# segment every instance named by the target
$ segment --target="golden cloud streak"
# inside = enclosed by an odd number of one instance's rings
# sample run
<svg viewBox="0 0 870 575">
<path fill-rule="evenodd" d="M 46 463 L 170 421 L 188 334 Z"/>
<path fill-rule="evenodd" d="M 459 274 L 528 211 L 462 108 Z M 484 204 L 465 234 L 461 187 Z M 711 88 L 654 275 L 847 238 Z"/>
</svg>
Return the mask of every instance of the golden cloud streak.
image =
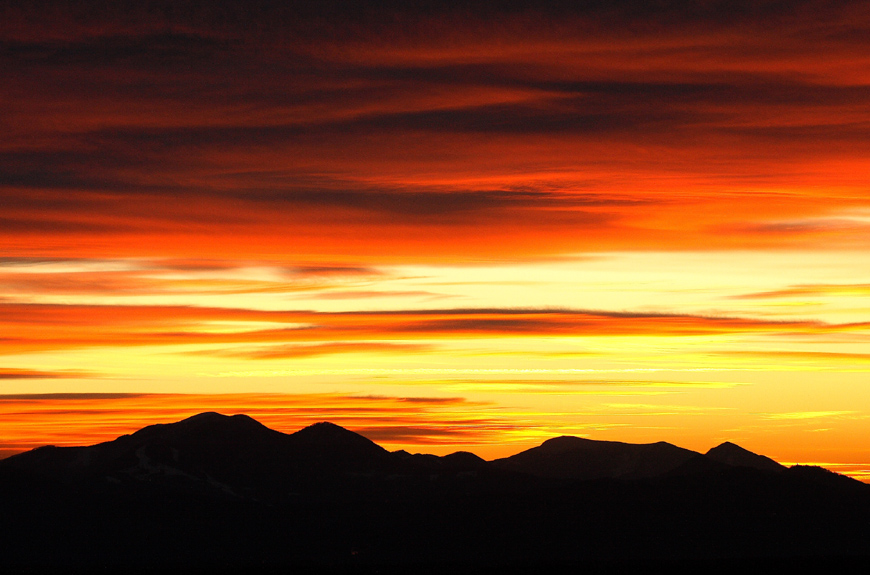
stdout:
<svg viewBox="0 0 870 575">
<path fill-rule="evenodd" d="M 317 343 L 334 346 L 333 351 L 361 349 L 347 342 L 369 341 L 408 342 L 441 338 L 457 339 L 503 337 L 643 336 L 662 337 L 710 336 L 739 334 L 812 335 L 867 332 L 870 326 L 867 322 L 834 324 L 817 321 L 774 321 L 750 318 L 574 310 L 468 309 L 362 312 L 265 311 L 251 309 L 184 306 L 121 306 L 22 304 L 0 303 L 0 327 L 12 335 L 0 340 L 0 353 L 11 354 L 32 351 L 73 348 L 203 344 L 264 344 Z M 275 329 L 250 329 L 250 321 L 275 325 Z M 220 321 L 223 329 L 217 330 L 210 326 Z"/>
</svg>

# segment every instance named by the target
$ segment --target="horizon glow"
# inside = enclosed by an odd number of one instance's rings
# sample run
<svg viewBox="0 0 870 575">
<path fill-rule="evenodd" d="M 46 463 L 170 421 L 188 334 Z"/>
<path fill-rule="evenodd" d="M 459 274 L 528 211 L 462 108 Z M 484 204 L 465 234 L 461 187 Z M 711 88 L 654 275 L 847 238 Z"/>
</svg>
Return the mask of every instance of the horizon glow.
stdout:
<svg viewBox="0 0 870 575">
<path fill-rule="evenodd" d="M 562 434 L 639 443 L 663 440 L 702 452 L 726 440 L 785 463 L 817 463 L 866 481 L 870 470 L 870 10 L 851 4 L 806 2 L 786 13 L 764 2 L 755 14 L 706 9 L 642 13 L 630 1 L 606 13 L 547 5 L 504 13 L 492 7 L 422 14 L 411 7 L 369 8 L 356 15 L 298 13 L 292 2 L 266 18 L 229 1 L 218 2 L 227 17 L 191 5 L 172 14 L 125 7 L 95 15 L 74 1 L 47 15 L 26 6 L 3 6 L 0 22 L 3 118 L 0 157 L 0 457 L 45 444 L 83 445 L 202 411 L 244 412 L 283 432 L 325 419 L 346 426 L 392 449 L 446 453 L 462 449 L 492 460 Z"/>
</svg>

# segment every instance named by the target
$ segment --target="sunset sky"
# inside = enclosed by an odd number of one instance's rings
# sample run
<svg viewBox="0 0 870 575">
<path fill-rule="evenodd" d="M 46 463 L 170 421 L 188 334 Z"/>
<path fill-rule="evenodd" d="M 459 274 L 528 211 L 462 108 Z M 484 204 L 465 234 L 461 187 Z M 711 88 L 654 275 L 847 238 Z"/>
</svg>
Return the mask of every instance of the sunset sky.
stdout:
<svg viewBox="0 0 870 575">
<path fill-rule="evenodd" d="M 483 2 L 449 11 L 436 2 L 230 1 L 68 2 L 0 1 L 0 457 L 45 444 L 86 445 L 204 411 L 247 414 L 286 433 L 325 419 L 365 435 L 387 448 L 444 454 L 463 448 L 489 459 L 515 453 L 559 434 L 639 443 L 663 440 L 701 452 L 727 440 L 785 463 L 814 463 L 870 482 L 870 2 L 673 1 Z"/>
</svg>

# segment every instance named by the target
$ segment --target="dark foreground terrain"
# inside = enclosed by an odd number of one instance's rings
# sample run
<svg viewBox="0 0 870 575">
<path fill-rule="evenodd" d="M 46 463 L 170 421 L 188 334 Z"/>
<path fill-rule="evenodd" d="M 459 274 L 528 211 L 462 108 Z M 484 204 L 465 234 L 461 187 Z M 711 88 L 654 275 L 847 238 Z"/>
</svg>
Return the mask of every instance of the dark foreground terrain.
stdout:
<svg viewBox="0 0 870 575">
<path fill-rule="evenodd" d="M 3 572 L 264 572 L 389 573 L 522 572 L 567 573 L 639 571 L 654 566 L 669 571 L 689 569 L 699 573 L 835 571 L 870 565 L 870 486 L 816 467 L 787 468 L 728 442 L 703 455 L 664 443 L 638 445 L 564 437 L 506 459 L 487 462 L 467 452 L 440 457 L 386 451 L 362 436 L 325 422 L 289 435 L 270 430 L 249 417 L 204 413 L 174 424 L 152 426 L 105 444 L 76 448 L 43 447 L 0 462 L 0 544 Z"/>
</svg>

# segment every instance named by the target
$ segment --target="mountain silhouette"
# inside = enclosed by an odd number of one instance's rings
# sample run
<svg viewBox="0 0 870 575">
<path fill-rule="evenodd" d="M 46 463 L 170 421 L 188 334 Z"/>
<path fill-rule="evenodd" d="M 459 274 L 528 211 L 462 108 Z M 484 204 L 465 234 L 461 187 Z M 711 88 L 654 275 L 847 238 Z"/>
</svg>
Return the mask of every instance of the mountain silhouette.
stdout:
<svg viewBox="0 0 870 575">
<path fill-rule="evenodd" d="M 708 451 L 705 455 L 709 459 L 732 466 L 753 468 L 761 470 L 777 472 L 785 470 L 784 466 L 765 456 L 756 454 L 730 442 L 724 442 Z"/>
<path fill-rule="evenodd" d="M 122 483 L 131 481 L 170 484 L 180 488 L 204 489 L 239 497 L 269 497 L 279 491 L 298 488 L 300 484 L 325 478 L 335 480 L 351 474 L 396 471 L 396 460 L 384 449 L 362 436 L 328 422 L 318 423 L 289 435 L 268 428 L 246 415 L 228 416 L 208 411 L 175 423 L 152 425 L 109 442 L 87 447 L 43 447 L 11 457 L 2 463 L 9 468 L 25 470 L 47 476 L 54 475 L 68 480 L 107 479 Z"/>
<path fill-rule="evenodd" d="M 109 477 L 116 479 L 199 481 L 227 489 L 229 484 L 285 484 L 304 477 L 355 475 L 411 474 L 434 471 L 500 470 L 545 478 L 589 480 L 602 478 L 643 479 L 675 474 L 704 472 L 725 467 L 746 467 L 767 471 L 783 471 L 784 467 L 772 460 L 727 442 L 712 449 L 705 455 L 664 442 L 636 444 L 563 436 L 547 440 L 540 445 L 509 457 L 487 462 L 472 453 L 458 452 L 441 457 L 429 454 L 411 454 L 405 451 L 389 452 L 363 436 L 328 422 L 316 423 L 289 435 L 276 431 L 243 414 L 228 416 L 212 412 L 205 412 L 171 424 L 155 424 L 108 442 L 86 447 L 42 447 L 10 457 L 0 463 L 3 467 L 74 479 Z"/>
<path fill-rule="evenodd" d="M 503 572 L 534 570 L 569 572 L 688 565 L 703 573 L 712 569 L 777 571 L 779 566 L 817 564 L 828 570 L 847 560 L 870 560 L 870 486 L 820 468 L 800 465 L 789 469 L 727 442 L 704 455 L 666 443 L 633 444 L 559 436 L 513 456 L 489 462 L 465 451 L 443 456 L 389 452 L 359 434 L 324 421 L 290 434 L 273 431 L 247 416 L 203 413 L 175 423 L 153 425 L 105 443 L 84 447 L 43 447 L 0 461 L 0 539 L 4 546 L 4 572 L 133 571 L 288 572 L 320 570 L 332 573 L 365 567 L 370 572 Z"/>
<path fill-rule="evenodd" d="M 700 454 L 663 442 L 648 444 L 634 444 L 606 441 L 598 441 L 569 436 L 563 436 L 545 441 L 542 445 L 506 458 L 496 460 L 492 463 L 501 468 L 547 478 L 580 479 L 618 478 L 631 479 L 649 478 L 667 474 Z"/>
<path fill-rule="evenodd" d="M 392 456 L 404 462 L 410 467 L 419 471 L 426 470 L 436 472 L 440 471 L 455 472 L 470 472 L 488 469 L 489 465 L 485 460 L 472 453 L 461 451 L 442 456 L 438 456 L 430 454 L 411 454 L 404 450 L 392 452 Z"/>
</svg>

